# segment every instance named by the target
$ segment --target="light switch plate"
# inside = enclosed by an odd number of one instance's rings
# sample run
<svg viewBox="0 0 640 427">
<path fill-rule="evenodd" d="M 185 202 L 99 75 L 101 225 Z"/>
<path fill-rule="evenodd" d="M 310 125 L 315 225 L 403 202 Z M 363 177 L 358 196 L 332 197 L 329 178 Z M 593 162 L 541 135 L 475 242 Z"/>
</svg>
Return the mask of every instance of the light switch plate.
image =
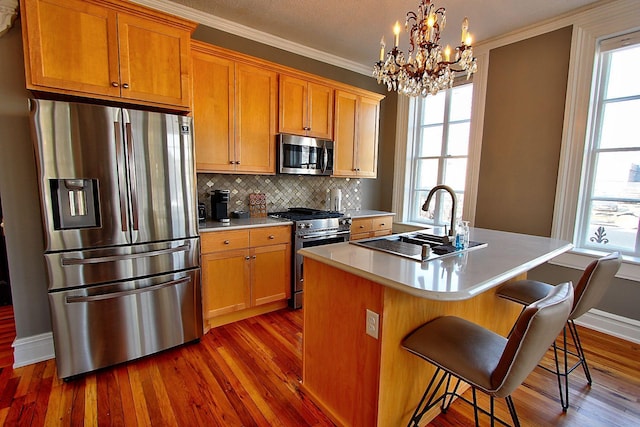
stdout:
<svg viewBox="0 0 640 427">
<path fill-rule="evenodd" d="M 367 334 L 376 339 L 378 339 L 379 335 L 379 314 L 368 309 L 366 309 L 366 334 Z"/>
</svg>

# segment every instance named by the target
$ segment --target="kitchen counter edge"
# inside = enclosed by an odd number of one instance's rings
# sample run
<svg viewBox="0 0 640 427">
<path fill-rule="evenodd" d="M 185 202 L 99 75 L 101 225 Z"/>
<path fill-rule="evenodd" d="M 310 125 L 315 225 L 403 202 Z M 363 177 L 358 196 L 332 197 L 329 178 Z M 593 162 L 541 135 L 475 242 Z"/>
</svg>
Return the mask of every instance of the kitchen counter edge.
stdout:
<svg viewBox="0 0 640 427">
<path fill-rule="evenodd" d="M 199 232 L 201 233 L 221 231 L 266 227 L 275 226 L 291 225 L 294 223 L 289 220 L 267 217 L 263 217 L 259 218 L 244 218 L 240 219 L 232 218 L 228 224 L 213 220 L 209 220 L 199 223 Z"/>
</svg>

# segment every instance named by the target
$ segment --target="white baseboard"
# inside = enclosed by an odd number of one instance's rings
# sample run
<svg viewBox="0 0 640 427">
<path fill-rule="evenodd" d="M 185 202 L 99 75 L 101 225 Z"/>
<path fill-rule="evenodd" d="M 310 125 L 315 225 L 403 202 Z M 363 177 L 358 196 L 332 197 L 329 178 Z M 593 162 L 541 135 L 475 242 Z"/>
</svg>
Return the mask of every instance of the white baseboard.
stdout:
<svg viewBox="0 0 640 427">
<path fill-rule="evenodd" d="M 575 323 L 582 326 L 592 329 L 629 341 L 640 344 L 640 321 L 616 315 L 596 309 L 592 309 L 578 319 Z"/>
<path fill-rule="evenodd" d="M 14 340 L 12 346 L 14 349 L 14 360 L 13 369 L 31 364 L 55 358 L 54 346 L 52 332 L 46 333 Z"/>
</svg>

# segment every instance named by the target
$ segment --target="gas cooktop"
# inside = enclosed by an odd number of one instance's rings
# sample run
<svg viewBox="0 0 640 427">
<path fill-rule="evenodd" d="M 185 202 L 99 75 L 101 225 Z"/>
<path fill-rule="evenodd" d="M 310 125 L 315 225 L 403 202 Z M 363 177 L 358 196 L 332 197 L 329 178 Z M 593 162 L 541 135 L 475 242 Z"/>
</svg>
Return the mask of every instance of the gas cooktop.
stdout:
<svg viewBox="0 0 640 427">
<path fill-rule="evenodd" d="M 278 212 L 274 212 L 270 214 L 271 216 L 289 219 L 295 221 L 319 219 L 334 218 L 339 218 L 345 215 L 341 212 L 333 211 L 328 211 L 316 209 L 300 207 L 293 207 L 295 208 L 290 208 L 286 211 Z"/>
</svg>

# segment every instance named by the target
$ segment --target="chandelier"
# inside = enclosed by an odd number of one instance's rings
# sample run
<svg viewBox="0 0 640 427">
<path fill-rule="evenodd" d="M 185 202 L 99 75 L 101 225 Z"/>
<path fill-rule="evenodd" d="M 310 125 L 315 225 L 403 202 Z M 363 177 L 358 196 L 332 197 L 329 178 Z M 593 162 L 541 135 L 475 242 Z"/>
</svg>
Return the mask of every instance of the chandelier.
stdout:
<svg viewBox="0 0 640 427">
<path fill-rule="evenodd" d="M 437 91 L 452 88 L 456 73 L 466 72 L 467 80 L 477 69 L 476 60 L 473 56 L 471 37 L 468 31 L 468 19 L 464 18 L 462 25 L 461 45 L 455 48 L 455 53 L 452 60 L 449 45 L 443 50 L 439 44 L 440 38 L 440 31 L 444 30 L 446 22 L 445 9 L 435 7 L 431 0 L 420 0 L 418 15 L 411 10 L 406 14 L 405 28 L 410 34 L 410 43 L 408 60 L 398 47 L 401 28 L 397 21 L 393 29 L 395 43 L 393 49 L 387 53 L 385 59 L 385 43 L 383 37 L 381 41 L 380 60 L 374 64 L 373 75 L 379 83 L 384 83 L 389 91 L 397 91 L 408 96 L 421 96 L 425 97 L 429 94 L 435 95 Z"/>
</svg>

